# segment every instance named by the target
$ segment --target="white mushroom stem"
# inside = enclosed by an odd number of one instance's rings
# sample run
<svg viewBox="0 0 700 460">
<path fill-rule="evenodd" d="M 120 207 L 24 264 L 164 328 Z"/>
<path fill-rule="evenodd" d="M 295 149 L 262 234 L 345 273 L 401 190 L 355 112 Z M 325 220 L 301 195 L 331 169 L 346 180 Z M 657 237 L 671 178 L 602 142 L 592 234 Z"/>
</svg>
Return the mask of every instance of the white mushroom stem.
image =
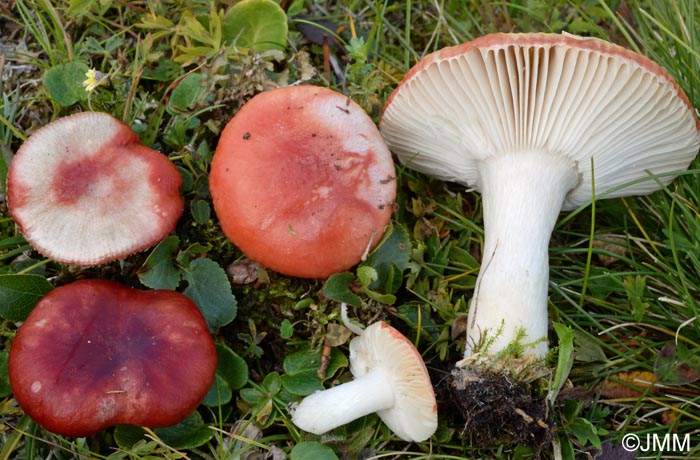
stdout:
<svg viewBox="0 0 700 460">
<path fill-rule="evenodd" d="M 291 409 L 293 423 L 303 430 L 319 435 L 364 416 L 382 410 L 392 408 L 395 404 L 395 394 L 387 373 L 381 368 L 377 368 L 349 382 L 310 395 L 305 398 L 297 405 Z"/>
<path fill-rule="evenodd" d="M 546 340 L 548 320 L 547 309 L 549 268 L 548 259 L 548 247 L 551 234 L 567 193 L 577 185 L 579 176 L 576 164 L 562 155 L 533 152 L 519 152 L 511 154 L 489 157 L 479 162 L 479 187 L 482 195 L 485 237 L 482 264 L 469 311 L 465 359 L 478 352 L 493 356 L 503 351 L 512 350 L 509 346 L 522 346 L 523 357 L 543 359 L 549 347 Z"/>
</svg>

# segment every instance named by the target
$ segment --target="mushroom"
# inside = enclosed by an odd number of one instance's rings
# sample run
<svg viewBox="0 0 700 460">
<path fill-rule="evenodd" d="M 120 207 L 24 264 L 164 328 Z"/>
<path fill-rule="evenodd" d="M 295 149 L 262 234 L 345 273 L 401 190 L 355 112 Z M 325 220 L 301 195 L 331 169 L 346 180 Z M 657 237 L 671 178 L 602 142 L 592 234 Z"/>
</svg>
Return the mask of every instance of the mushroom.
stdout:
<svg viewBox="0 0 700 460">
<path fill-rule="evenodd" d="M 282 274 L 307 278 L 324 278 L 352 267 L 379 242 L 390 220 L 396 193 L 395 170 L 391 155 L 374 123 L 358 104 L 343 95 L 322 87 L 304 85 L 274 89 L 256 95 L 240 109 L 223 130 L 211 165 L 210 188 L 216 213 L 225 235 L 251 259 Z"/>
<path fill-rule="evenodd" d="M 151 246 L 172 231 L 183 210 L 183 201 L 179 194 L 182 179 L 176 167 L 161 153 L 144 146 L 130 127 L 106 113 L 83 112 L 58 119 L 35 131 L 19 149 L 10 164 L 7 181 L 7 205 L 26 240 L 43 255 L 62 263 L 83 266 L 94 266 L 122 258 Z"/>
<path fill-rule="evenodd" d="M 343 304 L 343 317 L 348 327 L 358 335 L 350 341 L 350 369 L 354 379 L 326 390 L 316 392 L 306 397 L 300 402 L 290 407 L 292 422 L 303 430 L 319 435 L 364 416 L 375 412 L 392 431 L 403 440 L 418 442 L 428 439 L 437 429 L 437 405 L 431 381 L 421 355 L 409 340 L 397 330 L 383 321 L 377 321 L 363 330 L 348 323 Z"/>
<path fill-rule="evenodd" d="M 42 297 L 18 331 L 11 345 L 8 365 L 11 388 L 18 403 L 31 418 L 50 431 L 67 436 L 79 437 L 91 435 L 116 423 L 158 428 L 173 425 L 185 419 L 198 405 L 208 391 L 213 381 L 217 364 L 216 348 L 203 317 L 195 303 L 178 292 L 165 290 L 143 291 L 105 280 L 80 280 L 54 289 Z"/>
<path fill-rule="evenodd" d="M 547 354 L 548 243 L 559 212 L 587 204 L 595 197 L 608 198 L 649 193 L 669 183 L 677 172 L 686 169 L 699 149 L 699 127 L 694 110 L 682 90 L 667 72 L 646 57 L 599 39 L 553 34 L 536 33 L 532 34 L 493 34 L 427 55 L 411 69 L 387 100 L 379 126 L 390 148 L 406 166 L 446 181 L 455 181 L 481 192 L 483 204 L 484 236 L 483 257 L 468 316 L 465 358 L 480 355 L 487 358 L 510 352 L 530 363 L 539 361 Z"/>
</svg>

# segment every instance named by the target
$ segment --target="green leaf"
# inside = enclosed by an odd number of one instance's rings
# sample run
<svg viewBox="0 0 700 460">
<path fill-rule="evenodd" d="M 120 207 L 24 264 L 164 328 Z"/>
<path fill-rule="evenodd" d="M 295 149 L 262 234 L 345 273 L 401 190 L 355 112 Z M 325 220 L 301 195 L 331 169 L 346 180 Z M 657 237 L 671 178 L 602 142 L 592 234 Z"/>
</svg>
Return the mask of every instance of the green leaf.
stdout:
<svg viewBox="0 0 700 460">
<path fill-rule="evenodd" d="M 282 385 L 286 391 L 298 396 L 306 396 L 319 391 L 323 390 L 322 380 L 317 375 L 316 371 L 306 371 L 292 375 L 286 374 L 281 377 L 282 381 Z"/>
<path fill-rule="evenodd" d="M 0 143 L 0 193 L 6 193 L 6 179 L 10 162 L 12 161 L 13 155 L 9 147 L 5 143 Z"/>
<path fill-rule="evenodd" d="M 314 441 L 304 441 L 299 443 L 290 451 L 290 460 L 338 460 L 338 458 L 332 449 L 327 446 Z"/>
<path fill-rule="evenodd" d="M 257 53 L 262 53 L 269 50 L 285 50 L 288 29 L 286 13 L 274 0 L 244 0 L 235 4 L 224 17 L 222 25 L 222 32 L 224 41 L 241 48 L 251 49 Z"/>
<path fill-rule="evenodd" d="M 552 384 L 547 396 L 547 400 L 553 405 L 560 391 L 567 379 L 574 362 L 574 335 L 571 328 L 555 322 L 553 326 L 558 337 L 558 360 Z"/>
<path fill-rule="evenodd" d="M 9 274 L 11 275 L 0 275 L 0 316 L 12 321 L 24 321 L 40 298 L 50 291 L 54 287 L 43 276 L 27 274 L 25 275 Z"/>
<path fill-rule="evenodd" d="M 635 276 L 627 276 L 621 281 L 624 287 L 628 298 L 627 301 L 632 313 L 634 320 L 639 322 L 641 322 L 649 307 L 649 303 L 643 300 L 649 297 L 645 292 L 646 288 L 646 276 L 637 275 Z"/>
<path fill-rule="evenodd" d="M 214 382 L 212 384 L 207 394 L 203 400 L 202 404 L 209 407 L 213 407 L 222 406 L 228 403 L 232 398 L 232 390 L 230 386 L 217 371 Z"/>
<path fill-rule="evenodd" d="M 167 444 L 176 449 L 192 449 L 205 444 L 213 437 L 214 433 L 203 420 L 199 412 L 195 411 L 186 418 L 186 419 L 174 426 L 154 430 L 157 435 Z"/>
<path fill-rule="evenodd" d="M 90 6 L 93 1 L 91 0 L 70 0 L 69 4 L 68 13 L 71 18 L 75 18 L 81 16 L 85 13 L 89 11 Z"/>
<path fill-rule="evenodd" d="M 206 443 L 213 437 L 214 433 L 203 420 L 199 412 L 194 411 L 183 421 L 175 425 L 164 428 L 158 428 L 154 430 L 158 437 L 165 443 L 171 447 L 177 449 L 190 449 L 198 447 Z M 120 425 L 115 428 L 114 435 L 115 441 L 120 448 L 127 450 L 132 450 L 135 445 L 143 441 L 146 433 L 144 429 L 139 427 L 127 425 Z M 146 454 L 151 452 L 143 452 Z"/>
<path fill-rule="evenodd" d="M 569 431 L 574 434 L 583 447 L 589 442 L 595 447 L 599 449 L 601 448 L 601 441 L 592 422 L 586 419 L 577 416 L 568 426 Z"/>
<path fill-rule="evenodd" d="M 184 111 L 190 108 L 196 101 L 204 89 L 199 85 L 202 78 L 202 73 L 192 73 L 183 78 L 177 85 L 171 94 L 169 102 L 173 108 Z"/>
<path fill-rule="evenodd" d="M 256 388 L 242 388 L 239 393 L 240 397 L 245 401 L 251 404 L 258 404 L 265 398 L 261 391 Z"/>
<path fill-rule="evenodd" d="M 360 307 L 362 304 L 360 297 L 355 294 L 349 287 L 355 278 L 354 274 L 350 272 L 344 272 L 331 275 L 326 281 L 323 288 L 323 295 L 331 299 L 341 302 L 343 302 L 356 307 Z"/>
<path fill-rule="evenodd" d="M 288 16 L 292 18 L 298 15 L 303 13 L 305 10 L 305 5 L 304 7 L 305 0 L 294 0 L 288 5 L 287 12 Z"/>
<path fill-rule="evenodd" d="M 241 388 L 248 382 L 249 374 L 249 370 L 247 364 L 244 359 L 224 344 L 216 344 L 218 358 L 217 375 L 220 375 L 228 384 L 232 389 L 236 390 Z"/>
<path fill-rule="evenodd" d="M 217 49 L 220 45 L 220 37 L 208 30 L 192 12 L 188 10 L 185 10 L 180 21 L 180 27 L 182 27 L 183 34 L 187 36 L 194 41 L 199 42 L 205 45 L 202 49 Z M 211 18 L 215 17 L 216 13 L 215 11 L 211 13 Z"/>
<path fill-rule="evenodd" d="M 69 106 L 81 101 L 85 101 L 88 97 L 88 93 L 82 84 L 87 78 L 86 74 L 90 68 L 86 64 L 79 62 L 70 62 L 68 63 L 60 64 L 47 70 L 44 74 L 43 79 L 43 83 L 53 100 L 63 106 Z"/>
<path fill-rule="evenodd" d="M 316 372 L 320 365 L 320 352 L 312 349 L 305 349 L 293 353 L 284 358 L 283 364 L 283 368 L 288 375 L 293 375 L 309 371 Z"/>
<path fill-rule="evenodd" d="M 411 251 L 411 244 L 408 232 L 403 225 L 393 225 L 387 232 L 380 243 L 361 265 L 371 267 L 376 271 L 377 277 L 369 287 L 371 289 L 381 289 L 388 293 L 395 293 L 401 285 L 402 277 L 398 276 L 408 267 Z"/>
<path fill-rule="evenodd" d="M 232 292 L 229 280 L 224 270 L 213 261 L 207 258 L 199 258 L 192 261 L 183 273 L 183 277 L 188 283 L 188 287 L 184 290 L 184 294 L 191 298 L 200 308 L 211 331 L 213 332 L 220 327 L 229 323 L 236 317 L 237 304 Z"/>
<path fill-rule="evenodd" d="M 138 277 L 142 284 L 152 289 L 165 289 L 172 290 L 176 289 L 180 282 L 180 274 L 173 262 L 174 255 L 178 248 L 180 239 L 176 236 L 170 236 L 161 241 L 151 252 L 144 263 L 139 270 Z"/>
<path fill-rule="evenodd" d="M 292 337 L 294 330 L 293 324 L 287 319 L 284 319 L 280 324 L 280 334 L 281 338 L 286 340 Z"/>
<path fill-rule="evenodd" d="M 348 358 L 342 352 L 335 348 L 331 350 L 330 358 L 327 365 L 326 370 L 326 378 L 333 376 L 339 369 L 348 367 L 349 363 Z"/>
<path fill-rule="evenodd" d="M 399 317 L 401 318 L 414 329 L 420 328 L 421 332 L 426 334 L 430 337 L 432 341 L 437 341 L 440 336 L 441 327 L 434 320 L 431 315 L 431 308 L 427 305 L 421 304 L 419 307 L 411 304 L 404 304 L 399 307 L 398 310 Z"/>
<path fill-rule="evenodd" d="M 384 294 L 374 291 L 370 288 L 379 278 L 377 271 L 373 267 L 367 266 L 360 266 L 357 270 L 357 275 L 362 285 L 362 291 L 370 298 L 378 302 L 386 304 L 392 304 L 396 301 L 396 297 L 392 294 Z"/>
<path fill-rule="evenodd" d="M 264 377 L 262 384 L 262 388 L 266 391 L 267 395 L 271 397 L 277 394 L 280 390 L 282 386 L 281 376 L 276 372 L 272 372 Z"/>
<path fill-rule="evenodd" d="M 575 356 L 575 360 L 588 363 L 603 363 L 607 362 L 607 357 L 604 350 L 599 343 L 582 332 L 577 331 L 573 331 L 574 335 L 575 349 L 576 351 Z"/>
<path fill-rule="evenodd" d="M 190 204 L 190 209 L 193 217 L 196 223 L 200 225 L 206 224 L 209 220 L 211 216 L 211 211 L 210 206 L 207 201 L 200 199 L 193 199 Z"/>
<path fill-rule="evenodd" d="M 322 380 L 318 375 L 321 361 L 321 352 L 311 349 L 306 349 L 291 354 L 286 357 L 283 362 L 283 367 L 286 373 L 282 378 L 282 383 L 286 391 L 299 396 L 304 396 L 323 389 Z M 326 371 L 326 375 L 333 375 L 340 367 L 347 367 L 348 363 L 347 359 L 339 350 L 332 350 Z"/>
<path fill-rule="evenodd" d="M 177 257 L 177 261 L 180 265 L 185 267 L 189 265 L 192 258 L 197 258 L 201 255 L 207 253 L 211 249 L 211 245 L 207 244 L 193 243 L 188 247 L 184 250 L 179 253 Z"/>
<path fill-rule="evenodd" d="M 9 353 L 6 351 L 0 351 L 0 399 L 9 396 L 12 392 L 9 380 L 8 367 L 8 361 Z"/>
<path fill-rule="evenodd" d="M 144 439 L 145 434 L 145 430 L 139 427 L 128 425 L 118 425 L 114 431 L 114 438 L 116 443 L 119 448 L 127 450 L 131 450 L 134 445 Z"/>
</svg>

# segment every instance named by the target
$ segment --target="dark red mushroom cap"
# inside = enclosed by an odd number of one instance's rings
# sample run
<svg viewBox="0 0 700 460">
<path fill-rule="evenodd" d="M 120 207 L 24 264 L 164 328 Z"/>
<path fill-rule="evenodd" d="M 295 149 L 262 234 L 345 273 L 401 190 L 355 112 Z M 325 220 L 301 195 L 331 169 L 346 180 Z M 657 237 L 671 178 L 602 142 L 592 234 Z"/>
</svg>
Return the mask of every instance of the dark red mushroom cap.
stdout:
<svg viewBox="0 0 700 460">
<path fill-rule="evenodd" d="M 34 132 L 17 152 L 9 168 L 7 183 L 7 204 L 24 237 L 42 254 L 59 262 L 82 266 L 93 266 L 119 259 L 152 246 L 173 230 L 183 210 L 183 201 L 179 194 L 182 178 L 177 169 L 165 155 L 143 145 L 130 127 L 106 113 L 84 112 L 57 119 Z"/>
<path fill-rule="evenodd" d="M 242 107 L 222 132 L 212 164 L 210 179 L 210 188 L 214 206 L 223 231 L 246 255 L 269 268 L 286 275 L 310 278 L 324 278 L 347 269 L 361 261 L 363 255 L 379 242 L 391 217 L 396 191 L 394 164 L 389 151 L 373 121 L 358 104 L 341 94 L 322 87 L 304 85 L 277 89 L 258 94 Z"/>
<path fill-rule="evenodd" d="M 195 409 L 207 393 L 214 378 L 217 364 L 216 349 L 204 318 L 193 301 L 178 292 L 165 290 L 145 291 L 134 289 L 114 282 L 101 280 L 81 280 L 54 289 L 41 299 L 20 328 L 11 346 L 8 366 L 11 386 L 17 402 L 36 422 L 52 432 L 73 437 L 88 436 L 112 425 L 121 424 L 154 427 L 170 426 L 183 420 Z"/>
</svg>

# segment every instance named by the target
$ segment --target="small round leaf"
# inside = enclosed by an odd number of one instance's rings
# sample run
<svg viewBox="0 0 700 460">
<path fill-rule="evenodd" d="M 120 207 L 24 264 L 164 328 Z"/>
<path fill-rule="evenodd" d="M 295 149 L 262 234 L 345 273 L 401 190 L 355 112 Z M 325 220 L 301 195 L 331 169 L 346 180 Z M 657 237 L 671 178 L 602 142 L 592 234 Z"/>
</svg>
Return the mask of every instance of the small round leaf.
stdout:
<svg viewBox="0 0 700 460">
<path fill-rule="evenodd" d="M 217 344 L 218 365 L 217 370 L 217 375 L 221 376 L 225 381 L 233 390 L 237 390 L 241 388 L 248 382 L 249 370 L 245 360 L 225 345 L 221 344 Z"/>
<path fill-rule="evenodd" d="M 292 450 L 290 454 L 291 460 L 338 460 L 338 458 L 332 449 L 325 445 L 312 441 L 302 442 L 296 445 Z"/>
<path fill-rule="evenodd" d="M 226 42 L 235 44 L 237 47 L 253 49 L 256 53 L 262 53 L 271 50 L 284 50 L 286 46 L 286 41 L 288 29 L 286 13 L 274 0 L 244 0 L 235 4 L 224 17 L 222 27 L 223 38 Z"/>
<path fill-rule="evenodd" d="M 90 70 L 86 64 L 79 62 L 68 62 L 70 63 L 60 64 L 47 70 L 43 77 L 43 82 L 49 93 L 52 99 L 62 106 L 69 106 L 81 101 L 87 100 L 88 93 L 81 83 L 87 79 L 86 73 Z"/>
</svg>

